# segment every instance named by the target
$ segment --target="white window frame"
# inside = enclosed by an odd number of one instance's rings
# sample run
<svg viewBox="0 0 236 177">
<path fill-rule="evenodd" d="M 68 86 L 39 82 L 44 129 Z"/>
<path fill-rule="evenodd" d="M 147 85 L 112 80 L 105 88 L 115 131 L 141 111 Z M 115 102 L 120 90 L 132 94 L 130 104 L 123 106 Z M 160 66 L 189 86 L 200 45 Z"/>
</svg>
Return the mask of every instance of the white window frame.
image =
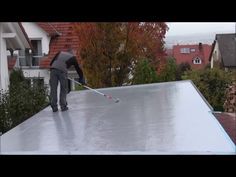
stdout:
<svg viewBox="0 0 236 177">
<path fill-rule="evenodd" d="M 40 66 L 40 61 L 43 56 L 43 50 L 42 52 L 41 50 L 41 55 L 33 55 L 32 52 L 30 53 L 28 57 L 29 57 L 30 61 L 28 61 L 30 63 L 27 63 L 27 60 L 26 63 L 28 64 L 26 65 L 21 65 L 21 64 L 20 60 L 19 63 L 19 67 L 24 68 L 39 68 Z M 39 41 L 41 41 L 41 49 L 42 51 L 42 39 L 40 38 L 30 38 L 30 41 L 34 40 Z M 37 59 L 38 57 L 39 62 L 38 60 L 38 65 L 33 65 L 33 59 Z M 25 55 L 19 55 L 19 60 L 21 59 L 23 59 L 23 61 L 26 57 Z"/>
<path fill-rule="evenodd" d="M 190 48 L 184 47 L 186 48 L 180 48 L 180 53 L 185 54 L 189 54 L 190 52 Z"/>
<path fill-rule="evenodd" d="M 190 51 L 191 52 L 196 52 L 196 49 L 195 48 L 191 48 Z"/>
<path fill-rule="evenodd" d="M 201 58 L 197 57 L 193 59 L 193 64 L 201 64 L 202 62 Z M 199 62 L 198 63 L 198 61 L 199 61 Z"/>
</svg>

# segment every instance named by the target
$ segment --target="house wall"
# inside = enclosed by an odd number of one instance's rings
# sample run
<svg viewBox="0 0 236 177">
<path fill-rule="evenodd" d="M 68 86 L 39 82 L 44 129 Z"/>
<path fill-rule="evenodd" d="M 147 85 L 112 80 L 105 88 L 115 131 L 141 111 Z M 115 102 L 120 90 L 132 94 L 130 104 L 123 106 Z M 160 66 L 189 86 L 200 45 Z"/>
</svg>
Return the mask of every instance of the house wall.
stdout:
<svg viewBox="0 0 236 177">
<path fill-rule="evenodd" d="M 215 67 L 214 66 L 214 65 L 218 65 L 220 63 L 220 59 L 221 57 L 219 47 L 218 42 L 216 42 L 215 47 L 214 47 L 210 62 L 211 64 L 211 68 Z"/>
<path fill-rule="evenodd" d="M 7 55 L 6 44 L 6 40 L 2 38 L 3 28 L 3 27 L 0 23 L 0 89 L 6 90 L 8 88 L 9 82 L 8 66 L 7 61 Z"/>
<path fill-rule="evenodd" d="M 11 61 L 9 61 L 9 66 L 8 63 L 8 59 L 9 51 L 6 50 L 9 49 L 16 50 L 21 49 L 30 48 L 30 45 L 27 40 L 27 35 L 26 37 L 19 24 L 20 23 L 12 23 L 8 22 L 6 23 L 0 23 L 0 89 L 7 90 L 9 85 L 9 78 L 8 67 L 12 68 L 13 67 L 14 67 L 16 59 Z M 14 58 L 17 57 L 14 53 Z"/>
<path fill-rule="evenodd" d="M 44 30 L 39 27 L 36 23 L 26 22 L 22 23 L 22 24 L 27 34 L 30 39 L 41 39 L 42 41 L 42 53 L 47 55 L 49 52 L 49 47 L 50 39 L 51 39 Z"/>
</svg>

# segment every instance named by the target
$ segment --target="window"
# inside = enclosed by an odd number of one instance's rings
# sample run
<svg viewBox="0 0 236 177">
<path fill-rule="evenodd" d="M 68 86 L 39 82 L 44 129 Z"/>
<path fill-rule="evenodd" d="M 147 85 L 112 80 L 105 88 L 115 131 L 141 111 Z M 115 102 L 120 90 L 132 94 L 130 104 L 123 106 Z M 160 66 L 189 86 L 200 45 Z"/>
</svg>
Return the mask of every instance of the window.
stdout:
<svg viewBox="0 0 236 177">
<path fill-rule="evenodd" d="M 180 53 L 190 53 L 190 48 L 181 48 L 180 51 Z"/>
<path fill-rule="evenodd" d="M 20 66 L 29 66 L 27 67 L 31 66 L 31 61 L 30 56 L 29 49 L 24 49 L 26 50 L 19 50 L 19 62 Z"/>
<path fill-rule="evenodd" d="M 201 64 L 201 59 L 198 57 L 193 60 L 193 64 Z"/>
<path fill-rule="evenodd" d="M 31 40 L 31 43 L 33 47 L 33 51 L 32 56 L 33 54 L 32 59 L 32 66 L 39 66 L 39 61 L 41 57 L 42 59 L 42 44 L 41 40 Z"/>
<path fill-rule="evenodd" d="M 21 50 L 19 52 L 19 62 L 20 66 L 27 67 L 38 67 L 40 63 L 40 59 L 43 57 L 42 52 L 42 41 L 40 40 L 31 40 L 32 48 L 33 46 L 32 53 L 31 53 L 29 49 Z"/>
<path fill-rule="evenodd" d="M 192 52 L 194 52 L 197 51 L 193 48 L 189 50 Z"/>
</svg>

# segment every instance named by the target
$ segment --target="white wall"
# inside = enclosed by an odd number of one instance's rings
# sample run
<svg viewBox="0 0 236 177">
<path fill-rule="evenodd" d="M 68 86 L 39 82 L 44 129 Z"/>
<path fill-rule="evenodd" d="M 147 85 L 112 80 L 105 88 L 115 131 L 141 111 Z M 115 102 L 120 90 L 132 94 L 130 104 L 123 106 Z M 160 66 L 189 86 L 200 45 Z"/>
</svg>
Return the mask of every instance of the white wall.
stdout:
<svg viewBox="0 0 236 177">
<path fill-rule="evenodd" d="M 47 55 L 49 51 L 49 47 L 50 39 L 51 39 L 44 30 L 35 23 L 29 22 L 23 22 L 22 24 L 27 34 L 30 39 L 41 39 L 42 41 L 42 53 L 45 53 Z"/>
<path fill-rule="evenodd" d="M 8 88 L 9 82 L 8 66 L 7 59 L 6 40 L 2 38 L 2 34 L 3 30 L 1 23 L 0 25 L 0 89 L 6 90 Z"/>
<path fill-rule="evenodd" d="M 218 42 L 216 41 L 213 51 L 211 58 L 211 68 L 215 67 L 213 65 L 215 60 L 216 61 L 220 59 L 220 54 Z M 215 54 L 216 52 L 216 56 Z"/>
</svg>

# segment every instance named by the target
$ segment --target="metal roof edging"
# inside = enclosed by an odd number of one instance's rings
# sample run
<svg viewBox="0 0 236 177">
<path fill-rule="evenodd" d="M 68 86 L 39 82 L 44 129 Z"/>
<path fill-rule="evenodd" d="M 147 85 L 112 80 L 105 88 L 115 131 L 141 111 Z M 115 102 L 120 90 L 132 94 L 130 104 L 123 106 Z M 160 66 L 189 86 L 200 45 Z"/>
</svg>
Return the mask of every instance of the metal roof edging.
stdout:
<svg viewBox="0 0 236 177">
<path fill-rule="evenodd" d="M 212 113 L 214 110 L 213 108 L 202 94 L 200 91 L 193 82 L 194 81 L 190 80 L 187 81 L 191 81 L 190 82 L 193 86 L 200 96 L 208 106 L 211 110 Z"/>
<path fill-rule="evenodd" d="M 211 110 L 212 111 L 209 111 L 211 116 L 213 116 L 212 119 L 213 117 L 216 119 L 214 119 L 217 124 L 220 128 L 224 135 L 232 146 L 233 146 L 234 149 L 235 147 L 235 155 L 236 153 L 236 146 L 233 142 L 231 138 L 229 136 L 225 130 L 216 118 L 213 113 L 214 111 L 213 107 L 212 107 L 202 94 L 193 82 L 192 80 L 189 80 L 190 82 L 194 87 L 197 91 L 204 101 L 208 106 Z"/>
</svg>

